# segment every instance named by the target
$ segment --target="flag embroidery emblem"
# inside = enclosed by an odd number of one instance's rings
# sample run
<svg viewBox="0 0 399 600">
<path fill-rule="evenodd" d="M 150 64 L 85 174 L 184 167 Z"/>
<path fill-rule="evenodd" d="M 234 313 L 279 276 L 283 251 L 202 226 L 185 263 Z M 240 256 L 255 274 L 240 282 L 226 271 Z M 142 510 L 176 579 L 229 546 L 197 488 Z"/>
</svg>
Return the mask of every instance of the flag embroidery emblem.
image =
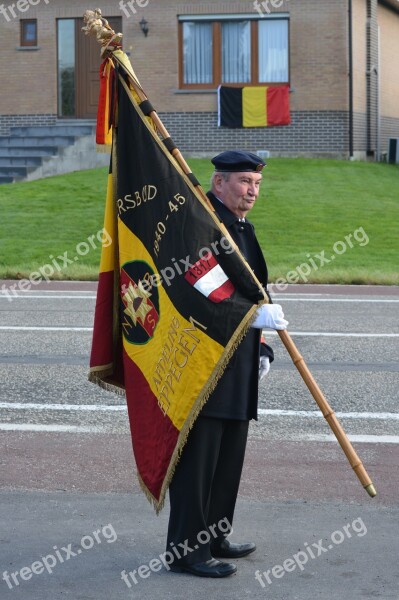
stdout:
<svg viewBox="0 0 399 600">
<path fill-rule="evenodd" d="M 154 286 L 150 294 L 148 290 L 147 281 L 153 274 L 151 267 L 143 261 L 131 261 L 122 266 L 120 282 L 121 284 L 121 320 L 123 335 L 128 342 L 135 344 L 145 344 L 153 338 L 156 326 L 159 320 L 159 306 L 158 295 Z"/>
</svg>

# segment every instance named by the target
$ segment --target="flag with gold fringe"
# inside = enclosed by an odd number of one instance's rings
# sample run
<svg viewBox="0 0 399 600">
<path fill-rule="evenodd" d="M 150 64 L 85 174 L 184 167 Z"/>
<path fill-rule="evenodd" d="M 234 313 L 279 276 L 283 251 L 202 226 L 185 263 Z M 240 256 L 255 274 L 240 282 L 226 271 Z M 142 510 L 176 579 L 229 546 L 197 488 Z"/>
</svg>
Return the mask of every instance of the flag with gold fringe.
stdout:
<svg viewBox="0 0 399 600">
<path fill-rule="evenodd" d="M 218 125 L 230 128 L 253 127 L 264 127 L 289 125 L 291 121 L 290 115 L 289 98 L 289 85 L 283 85 L 281 86 L 247 86 L 241 87 L 219 86 L 218 93 Z"/>
<path fill-rule="evenodd" d="M 192 425 L 222 375 L 229 360 L 250 326 L 259 302 L 264 296 L 254 275 L 237 249 L 232 246 L 218 218 L 198 192 L 192 177 L 187 176 L 170 152 L 171 140 L 161 140 L 144 109 L 145 102 L 140 104 L 127 75 L 133 72 L 126 56 L 118 49 L 103 67 L 109 80 L 114 76 L 115 85 L 108 87 L 113 97 L 108 97 L 107 106 L 115 105 L 114 117 L 104 114 L 101 122 L 114 121 L 111 164 L 108 182 L 104 227 L 108 235 L 102 249 L 89 378 L 104 388 L 126 395 L 134 454 L 141 487 L 158 512 L 162 508 L 168 486 Z"/>
</svg>

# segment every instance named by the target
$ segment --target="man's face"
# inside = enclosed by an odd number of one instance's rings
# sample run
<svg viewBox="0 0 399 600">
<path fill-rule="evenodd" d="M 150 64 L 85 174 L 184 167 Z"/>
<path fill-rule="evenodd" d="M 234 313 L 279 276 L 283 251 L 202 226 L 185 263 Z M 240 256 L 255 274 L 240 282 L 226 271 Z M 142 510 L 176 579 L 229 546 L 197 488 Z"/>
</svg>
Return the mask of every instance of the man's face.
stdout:
<svg viewBox="0 0 399 600">
<path fill-rule="evenodd" d="M 245 217 L 248 212 L 254 205 L 259 194 L 262 177 L 261 173 L 249 172 L 234 172 L 229 174 L 229 178 L 227 182 L 221 174 L 216 174 L 214 178 L 214 192 L 223 202 L 227 208 L 236 215 L 241 218 Z"/>
</svg>

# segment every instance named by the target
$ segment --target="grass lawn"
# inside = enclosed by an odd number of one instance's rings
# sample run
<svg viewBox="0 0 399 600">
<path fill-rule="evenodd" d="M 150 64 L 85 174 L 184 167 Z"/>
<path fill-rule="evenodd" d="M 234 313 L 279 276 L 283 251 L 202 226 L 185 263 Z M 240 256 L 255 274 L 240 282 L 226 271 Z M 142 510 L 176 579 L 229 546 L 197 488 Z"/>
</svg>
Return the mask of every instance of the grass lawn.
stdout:
<svg viewBox="0 0 399 600">
<path fill-rule="evenodd" d="M 295 280 L 301 273 L 312 272 L 305 278 L 310 282 L 399 284 L 398 253 L 399 191 L 399 167 L 393 165 L 316 159 L 274 159 L 269 160 L 264 176 L 260 197 L 250 215 L 269 266 L 271 282 L 280 277 Z M 51 259 L 67 252 L 72 257 L 76 255 L 76 246 L 102 229 L 107 169 L 96 169 L 30 182 L 0 186 L 1 224 L 0 277 L 18 278 L 27 277 L 40 266 L 51 263 Z M 54 276 L 63 279 L 97 279 L 101 243 L 94 238 L 96 248 Z M 213 166 L 205 159 L 190 159 L 189 164 L 207 191 Z"/>
</svg>

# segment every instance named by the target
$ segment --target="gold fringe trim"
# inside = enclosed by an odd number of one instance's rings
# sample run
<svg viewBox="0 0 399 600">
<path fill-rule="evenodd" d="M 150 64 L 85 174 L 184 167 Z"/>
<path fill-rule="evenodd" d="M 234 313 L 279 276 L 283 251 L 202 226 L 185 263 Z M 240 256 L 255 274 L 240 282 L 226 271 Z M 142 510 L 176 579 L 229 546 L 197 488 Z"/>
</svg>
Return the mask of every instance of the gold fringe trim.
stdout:
<svg viewBox="0 0 399 600">
<path fill-rule="evenodd" d="M 107 381 L 105 378 L 102 378 L 101 374 L 93 373 L 89 373 L 88 378 L 89 381 L 97 385 L 101 388 L 107 391 L 112 392 L 118 395 L 126 398 L 125 388 L 116 382 L 114 382 L 111 380 Z"/>
<path fill-rule="evenodd" d="M 153 507 L 157 515 L 159 515 L 160 511 L 163 509 L 165 501 L 165 494 L 161 497 L 159 501 L 155 498 L 146 485 L 137 470 L 136 473 L 140 487 L 147 499 Z"/>
<path fill-rule="evenodd" d="M 119 245 L 119 236 L 118 217 L 117 202 L 118 198 L 117 194 L 118 182 L 117 159 L 118 151 L 117 129 L 115 129 L 113 137 L 112 160 L 112 189 L 114 229 L 113 250 L 114 275 L 113 284 L 113 344 L 113 360 L 114 365 L 119 355 L 118 351 L 123 345 L 121 338 L 121 329 L 119 321 L 119 313 L 118 306 L 120 295 L 120 268 Z"/>
<path fill-rule="evenodd" d="M 213 374 L 206 383 L 194 404 L 180 432 L 177 443 L 171 458 L 161 489 L 159 500 L 155 498 L 146 485 L 137 471 L 137 474 L 140 485 L 147 498 L 154 508 L 157 516 L 163 508 L 167 490 L 172 480 L 177 465 L 191 430 L 200 412 L 222 376 L 232 356 L 247 333 L 256 317 L 256 312 L 260 305 L 253 305 L 243 319 L 232 336 L 214 369 Z"/>
<path fill-rule="evenodd" d="M 101 372 L 103 374 L 102 377 L 105 377 L 112 374 L 113 370 L 113 363 L 109 363 L 109 364 L 91 367 L 90 368 L 89 373 L 97 373 Z"/>
<path fill-rule="evenodd" d="M 90 368 L 88 375 L 88 380 L 93 383 L 106 390 L 114 393 L 120 396 L 126 397 L 125 388 L 121 384 L 117 382 L 112 380 L 113 368 L 113 364 L 96 367 Z"/>
</svg>

